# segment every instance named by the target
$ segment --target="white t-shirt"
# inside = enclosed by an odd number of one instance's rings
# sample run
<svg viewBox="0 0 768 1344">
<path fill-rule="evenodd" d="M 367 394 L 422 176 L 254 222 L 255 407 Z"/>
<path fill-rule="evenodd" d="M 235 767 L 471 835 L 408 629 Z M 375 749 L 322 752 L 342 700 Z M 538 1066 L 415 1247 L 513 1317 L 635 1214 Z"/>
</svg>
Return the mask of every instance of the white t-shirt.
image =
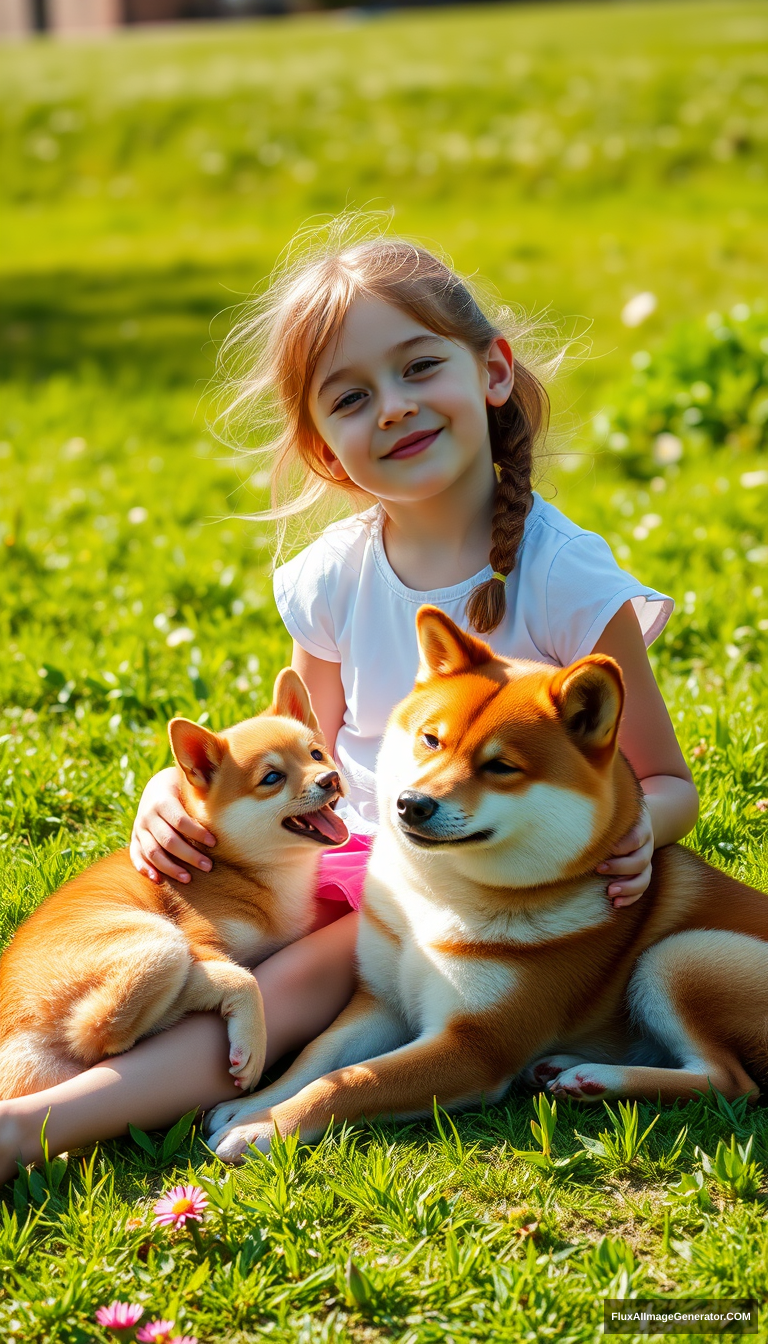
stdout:
<svg viewBox="0 0 768 1344">
<path fill-rule="evenodd" d="M 415 591 L 403 585 L 388 563 L 382 536 L 384 510 L 378 506 L 328 527 L 317 540 L 274 573 L 274 593 L 279 612 L 292 638 L 311 655 L 339 664 L 347 709 L 335 746 L 335 756 L 350 785 L 350 796 L 338 807 L 351 832 L 373 833 L 377 825 L 374 773 L 377 752 L 391 709 L 412 689 L 418 665 L 415 614 L 423 603 L 435 604 L 466 630 L 465 604 L 472 589 L 492 576 L 490 566 L 458 585 L 430 591 Z M 609 621 L 626 601 L 632 600 L 647 646 L 663 629 L 675 605 L 671 598 L 644 585 L 619 568 L 607 543 L 597 534 L 583 530 L 535 493 L 514 569 L 506 584 L 507 609 L 502 624 L 485 639 L 499 655 L 564 666 L 591 652 Z"/>
</svg>

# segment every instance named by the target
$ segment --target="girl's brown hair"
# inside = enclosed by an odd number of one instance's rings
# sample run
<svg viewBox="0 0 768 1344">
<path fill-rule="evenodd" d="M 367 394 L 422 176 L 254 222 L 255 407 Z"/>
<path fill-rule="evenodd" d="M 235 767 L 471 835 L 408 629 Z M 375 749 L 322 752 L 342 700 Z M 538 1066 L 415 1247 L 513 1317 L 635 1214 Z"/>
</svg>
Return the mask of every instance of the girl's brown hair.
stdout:
<svg viewBox="0 0 768 1344">
<path fill-rule="evenodd" d="M 321 353 L 339 331 L 351 303 L 359 295 L 374 296 L 399 307 L 436 334 L 461 343 L 482 359 L 496 337 L 507 337 L 516 353 L 514 387 L 504 406 L 488 408 L 490 439 L 497 480 L 489 562 L 494 572 L 506 576 L 514 569 L 530 501 L 534 446 L 548 427 L 549 399 L 536 370 L 517 354 L 523 339 L 536 333 L 540 324 L 517 318 L 509 309 L 499 308 L 489 318 L 468 283 L 432 251 L 372 229 L 367 219 L 341 217 L 307 247 L 291 247 L 262 298 L 251 304 L 224 343 L 222 356 L 230 398 L 223 419 L 268 436 L 268 446 L 254 451 L 272 455 L 272 508 L 256 517 L 276 519 L 283 527 L 287 518 L 314 506 L 335 489 L 352 495 L 358 508 L 372 501 L 352 483 L 333 480 L 320 457 L 321 441 L 308 412 L 310 387 Z M 468 620 L 478 633 L 487 633 L 499 626 L 506 609 L 505 583 L 494 577 L 474 589 L 465 607 Z"/>
</svg>

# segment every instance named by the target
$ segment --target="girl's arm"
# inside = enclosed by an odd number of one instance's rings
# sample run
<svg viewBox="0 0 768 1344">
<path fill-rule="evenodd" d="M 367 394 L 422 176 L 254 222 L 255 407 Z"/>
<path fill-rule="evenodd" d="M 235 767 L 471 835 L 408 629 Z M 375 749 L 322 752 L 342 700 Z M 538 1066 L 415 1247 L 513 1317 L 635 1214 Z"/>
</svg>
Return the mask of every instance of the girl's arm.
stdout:
<svg viewBox="0 0 768 1344">
<path fill-rule="evenodd" d="M 313 708 L 317 717 L 329 751 L 333 753 L 337 736 L 343 722 L 346 705 L 339 664 L 318 658 L 310 654 L 294 641 L 291 665 L 301 677 L 309 692 Z"/>
<path fill-rule="evenodd" d="M 621 748 L 638 776 L 645 796 L 644 815 L 618 846 L 614 855 L 598 871 L 616 876 L 620 880 L 609 885 L 608 894 L 616 907 L 632 904 L 645 890 L 650 880 L 653 849 L 680 839 L 692 829 L 698 816 L 698 795 L 690 772 L 684 760 L 667 710 L 651 669 L 641 631 L 631 602 L 627 602 L 607 625 L 593 652 L 611 655 L 621 667 L 626 687 L 626 699 L 619 740 Z"/>
</svg>

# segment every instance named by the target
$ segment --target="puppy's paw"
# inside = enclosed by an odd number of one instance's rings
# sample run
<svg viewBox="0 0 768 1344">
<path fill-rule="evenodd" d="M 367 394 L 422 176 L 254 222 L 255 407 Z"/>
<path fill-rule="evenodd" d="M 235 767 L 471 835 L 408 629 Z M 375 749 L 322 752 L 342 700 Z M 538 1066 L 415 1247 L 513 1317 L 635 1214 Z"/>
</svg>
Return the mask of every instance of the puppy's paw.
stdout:
<svg viewBox="0 0 768 1344">
<path fill-rule="evenodd" d="M 246 1092 L 253 1088 L 260 1078 L 264 1061 L 264 1045 L 234 1017 L 228 1022 L 230 1074 L 240 1091 Z"/>
<path fill-rule="evenodd" d="M 229 1072 L 236 1086 L 245 1093 L 251 1089 L 258 1081 L 261 1074 L 261 1057 L 255 1057 L 242 1046 L 233 1046 L 230 1051 L 230 1065 Z"/>
<path fill-rule="evenodd" d="M 266 1155 L 270 1154 L 271 1141 L 274 1131 L 274 1125 L 270 1120 L 257 1123 L 248 1123 L 222 1128 L 211 1136 L 210 1143 L 220 1160 L 232 1164 L 241 1164 L 247 1157 L 250 1149 L 255 1149 Z"/>
<path fill-rule="evenodd" d="M 581 1064 L 560 1073 L 548 1083 L 548 1089 L 556 1097 L 568 1097 L 583 1101 L 592 1102 L 624 1095 L 624 1090 L 621 1084 L 621 1070 L 615 1066 L 595 1064 Z"/>
</svg>

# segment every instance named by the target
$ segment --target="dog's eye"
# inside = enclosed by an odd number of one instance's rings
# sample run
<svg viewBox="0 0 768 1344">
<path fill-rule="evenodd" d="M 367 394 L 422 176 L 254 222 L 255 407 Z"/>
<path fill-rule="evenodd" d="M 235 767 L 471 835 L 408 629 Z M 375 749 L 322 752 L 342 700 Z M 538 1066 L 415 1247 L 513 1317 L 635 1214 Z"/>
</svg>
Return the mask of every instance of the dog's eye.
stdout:
<svg viewBox="0 0 768 1344">
<path fill-rule="evenodd" d="M 260 785 L 265 786 L 271 786 L 286 778 L 283 773 L 276 770 L 270 770 L 263 778 L 260 782 Z"/>
<path fill-rule="evenodd" d="M 501 775 L 508 775 L 520 773 L 520 768 L 513 765 L 498 758 L 483 763 L 482 769 L 489 773 Z"/>
<path fill-rule="evenodd" d="M 310 754 L 313 759 L 317 761 L 322 761 L 324 758 L 323 753 L 318 749 L 313 749 Z"/>
<path fill-rule="evenodd" d="M 439 739 L 435 736 L 428 733 L 424 733 L 422 739 L 425 745 L 431 749 L 436 749 L 440 746 Z"/>
</svg>

